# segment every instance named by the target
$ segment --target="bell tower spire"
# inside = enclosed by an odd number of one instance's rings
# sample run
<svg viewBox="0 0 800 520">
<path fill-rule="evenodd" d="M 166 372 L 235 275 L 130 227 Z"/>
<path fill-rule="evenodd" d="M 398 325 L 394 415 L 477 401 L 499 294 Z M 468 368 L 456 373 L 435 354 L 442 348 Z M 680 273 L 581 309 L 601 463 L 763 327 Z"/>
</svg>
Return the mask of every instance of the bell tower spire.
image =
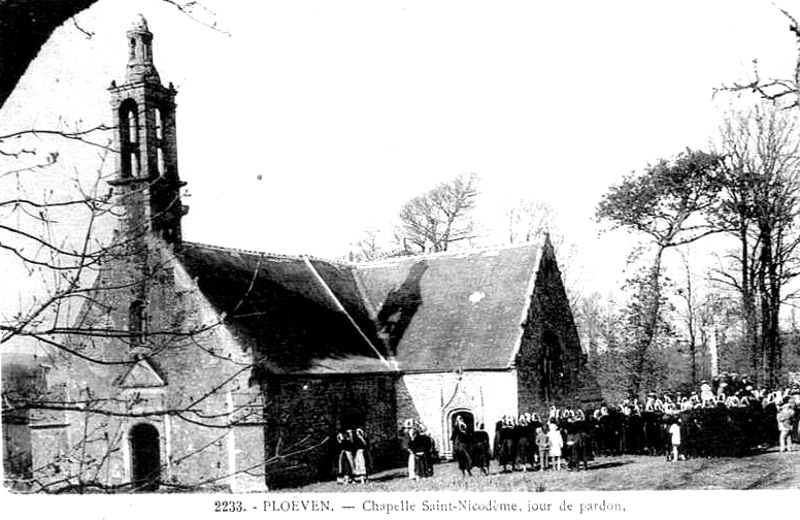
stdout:
<svg viewBox="0 0 800 520">
<path fill-rule="evenodd" d="M 124 84 L 118 86 L 114 81 L 109 89 L 114 123 L 115 142 L 118 152 L 117 177 L 109 183 L 115 188 L 118 201 L 125 210 L 123 231 L 131 236 L 150 230 L 174 246 L 181 243 L 181 219 L 188 209 L 181 204 L 180 191 L 185 184 L 178 176 L 175 107 L 176 91 L 172 85 L 163 86 L 153 61 L 152 43 L 153 36 L 144 17 L 139 14 L 127 34 L 128 44 L 128 60 Z"/>
<path fill-rule="evenodd" d="M 126 75 L 126 83 L 133 83 L 143 81 L 147 81 L 156 84 L 160 84 L 160 78 L 153 62 L 152 43 L 153 36 L 148 27 L 146 19 L 140 14 L 133 24 L 131 28 L 127 33 L 128 40 L 129 56 Z"/>
</svg>

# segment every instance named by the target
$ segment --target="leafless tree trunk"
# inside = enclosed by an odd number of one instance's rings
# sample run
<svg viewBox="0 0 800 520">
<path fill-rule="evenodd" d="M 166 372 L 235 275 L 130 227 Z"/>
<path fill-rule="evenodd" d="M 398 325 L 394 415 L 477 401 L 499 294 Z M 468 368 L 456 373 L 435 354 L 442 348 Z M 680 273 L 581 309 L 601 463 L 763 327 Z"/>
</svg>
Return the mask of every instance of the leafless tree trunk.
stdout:
<svg viewBox="0 0 800 520">
<path fill-rule="evenodd" d="M 478 176 L 473 173 L 461 175 L 449 182 L 443 183 L 425 194 L 413 198 L 404 205 L 399 214 L 400 223 L 395 235 L 399 244 L 407 251 L 426 252 L 438 252 L 447 251 L 452 244 L 474 238 L 474 222 L 472 216 L 478 194 Z"/>
<path fill-rule="evenodd" d="M 539 200 L 521 198 L 504 209 L 507 235 L 505 242 L 511 244 L 528 242 L 548 231 L 553 227 L 553 210 L 547 203 Z"/>
<path fill-rule="evenodd" d="M 683 263 L 685 278 L 685 283 L 683 287 L 678 289 L 679 296 L 684 300 L 686 307 L 684 315 L 689 343 L 690 365 L 690 380 L 693 388 L 697 387 L 697 363 L 696 359 L 697 347 L 697 339 L 696 306 L 694 288 L 693 275 L 689 259 L 685 252 L 681 251 L 681 258 Z"/>
<path fill-rule="evenodd" d="M 86 319 L 88 308 L 109 309 L 108 294 L 129 294 L 172 274 L 172 264 L 141 251 L 147 242 L 148 226 L 125 227 L 126 232 L 102 238 L 101 229 L 115 226 L 124 216 L 105 185 L 109 175 L 106 158 L 115 152 L 102 138 L 109 128 L 99 126 L 90 132 L 28 131 L 0 137 L 0 147 L 7 170 L 0 172 L 0 181 L 5 189 L 0 205 L 0 251 L 6 267 L 13 261 L 42 284 L 31 291 L 13 314 L 0 317 L 0 347 L 4 350 L 20 341 L 36 344 L 58 371 L 74 364 L 94 369 L 104 367 L 132 367 L 142 358 L 153 359 L 174 350 L 188 355 L 213 355 L 206 338 L 223 325 L 224 318 L 185 327 L 134 327 Z M 84 427 L 62 454 L 40 467 L 22 468 L 25 490 L 34 492 L 133 491 L 138 482 L 108 485 L 106 475 L 112 454 L 120 452 L 122 442 L 121 423 L 128 421 L 173 419 L 225 436 L 237 425 L 263 423 L 264 396 L 260 391 L 248 392 L 228 410 L 208 405 L 209 401 L 235 391 L 232 382 L 248 378 L 259 360 L 245 363 L 226 359 L 226 369 L 200 383 L 192 395 L 143 412 L 142 405 L 148 400 L 138 392 L 116 395 L 97 393 L 91 388 L 54 384 L 41 366 L 35 369 L 36 376 L 3 381 L 3 426 L 8 428 L 10 418 L 21 427 L 50 427 L 53 416 L 69 416 Z M 25 189 L 32 177 L 59 166 L 59 153 L 49 151 L 40 162 L 37 148 L 25 139 L 35 135 L 34 143 L 46 138 L 82 145 L 102 152 L 94 180 L 76 179 L 72 189 L 57 189 L 52 193 Z M 130 260 L 131 256 L 143 258 L 135 277 L 103 278 L 101 273 Z M 276 457 L 284 458 L 325 441 L 324 435 L 299 447 L 292 439 Z M 183 458 L 197 457 L 214 448 L 212 443 L 181 454 Z M 108 356 L 96 345 L 112 341 L 120 347 Z M 262 461 L 251 473 L 263 473 L 268 461 Z M 213 484 L 212 480 L 191 483 L 190 488 Z M 68 237 L 59 223 L 72 222 Z M 97 284 L 99 279 L 116 283 Z M 186 484 L 164 483 L 180 487 Z"/>
<path fill-rule="evenodd" d="M 748 83 L 734 83 L 730 85 L 725 85 L 715 90 L 715 93 L 722 91 L 735 93 L 752 92 L 762 99 L 772 102 L 779 102 L 787 108 L 800 108 L 800 25 L 795 17 L 785 9 L 777 8 L 789 22 L 789 30 L 794 36 L 796 41 L 797 53 L 794 70 L 790 79 L 761 79 L 757 60 L 753 60 L 753 79 Z"/>
<path fill-rule="evenodd" d="M 796 222 L 800 212 L 798 173 L 800 169 L 800 130 L 792 117 L 775 106 L 758 106 L 752 110 L 729 116 L 721 130 L 720 153 L 726 157 L 723 198 L 711 217 L 722 230 L 736 237 L 739 243 L 739 251 L 731 257 L 738 266 L 738 277 L 723 269 L 717 271 L 717 279 L 736 289 L 741 297 L 746 344 L 750 352 L 750 362 L 754 377 L 766 384 L 776 384 L 781 365 L 780 310 L 785 298 L 784 287 L 799 274 L 797 248 L 800 235 Z"/>
<path fill-rule="evenodd" d="M 71 20 L 77 29 L 91 37 L 91 32 L 85 30 L 78 25 L 75 16 L 95 4 L 97 0 L 60 0 L 56 2 L 48 0 L 13 0 L 0 2 L 0 108 L 2 107 L 41 48 L 56 29 Z M 205 7 L 202 2 L 194 1 L 162 0 L 179 10 L 190 18 L 218 31 L 216 15 Z"/>
</svg>

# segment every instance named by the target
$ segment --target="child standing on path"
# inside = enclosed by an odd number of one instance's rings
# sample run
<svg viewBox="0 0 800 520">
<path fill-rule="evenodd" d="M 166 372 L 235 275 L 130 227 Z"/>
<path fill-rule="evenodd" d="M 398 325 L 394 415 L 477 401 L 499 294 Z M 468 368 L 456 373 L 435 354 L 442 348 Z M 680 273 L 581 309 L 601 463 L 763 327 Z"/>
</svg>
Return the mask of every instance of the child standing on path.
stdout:
<svg viewBox="0 0 800 520">
<path fill-rule="evenodd" d="M 680 419 L 676 419 L 669 428 L 669 432 L 671 440 L 672 446 L 672 454 L 671 461 L 679 461 L 679 447 L 681 443 Z"/>
<path fill-rule="evenodd" d="M 556 471 L 561 471 L 561 457 L 563 445 L 563 438 L 561 433 L 555 423 L 549 423 L 549 430 L 547 436 L 549 442 L 550 456 L 552 456 Z"/>
<path fill-rule="evenodd" d="M 792 440 L 791 435 L 792 423 L 794 415 L 794 411 L 791 403 L 787 400 L 782 406 L 777 414 L 777 419 L 779 435 L 779 448 L 780 452 L 788 452 L 792 451 Z"/>
<path fill-rule="evenodd" d="M 549 442 L 547 434 L 544 432 L 542 427 L 536 427 L 536 436 L 535 441 L 537 446 L 540 465 L 540 470 L 543 471 L 547 469 L 549 465 Z"/>
</svg>

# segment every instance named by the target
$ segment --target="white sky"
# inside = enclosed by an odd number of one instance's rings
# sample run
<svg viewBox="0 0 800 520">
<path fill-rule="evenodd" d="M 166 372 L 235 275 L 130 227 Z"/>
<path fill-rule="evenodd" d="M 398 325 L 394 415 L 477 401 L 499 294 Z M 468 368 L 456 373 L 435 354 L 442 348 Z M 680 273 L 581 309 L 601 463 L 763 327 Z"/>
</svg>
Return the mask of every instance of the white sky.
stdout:
<svg viewBox="0 0 800 520">
<path fill-rule="evenodd" d="M 715 131 L 730 95 L 712 96 L 713 87 L 749 77 L 752 58 L 758 58 L 763 75 L 790 76 L 796 47 L 786 19 L 769 1 L 675 0 L 670 2 L 612 1 L 533 2 L 529 1 L 204 1 L 228 35 L 205 28 L 159 0 L 103 1 L 76 17 L 79 25 L 95 34 L 89 40 L 70 22 L 54 34 L 0 113 L 0 135 L 23 128 L 111 123 L 106 86 L 123 80 L 127 56 L 125 34 L 137 12 L 144 14 L 154 35 L 155 62 L 164 83 L 173 82 L 178 90 L 179 175 L 188 182 L 190 213 L 183 221 L 186 240 L 265 251 L 338 256 L 367 228 L 386 225 L 405 200 L 463 172 L 477 172 L 483 179 L 484 213 L 490 213 L 512 198 L 529 197 L 547 201 L 559 214 L 559 228 L 577 245 L 586 288 L 604 290 L 619 286 L 629 242 L 619 234 L 599 236 L 592 217 L 601 194 L 625 174 L 690 147 L 703 147 Z M 67 190 L 75 176 L 97 168 L 96 151 L 62 156 L 60 168 L 22 178 L 38 189 Z M 59 142 L 42 140 L 39 153 L 60 147 Z M 800 2 L 783 1 L 778 4 L 800 14 Z M 12 260 L 1 251 L 0 263 Z"/>
</svg>

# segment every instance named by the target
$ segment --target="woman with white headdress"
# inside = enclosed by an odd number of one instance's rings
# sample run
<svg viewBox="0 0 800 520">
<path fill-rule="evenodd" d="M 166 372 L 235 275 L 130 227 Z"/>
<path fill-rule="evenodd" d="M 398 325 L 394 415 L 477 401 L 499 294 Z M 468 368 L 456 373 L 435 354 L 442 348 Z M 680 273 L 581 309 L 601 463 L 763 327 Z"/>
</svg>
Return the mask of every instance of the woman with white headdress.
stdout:
<svg viewBox="0 0 800 520">
<path fill-rule="evenodd" d="M 354 466 L 353 473 L 356 480 L 364 484 L 371 473 L 371 459 L 366 432 L 361 428 L 356 428 L 353 442 L 355 451 L 354 460 Z"/>
<path fill-rule="evenodd" d="M 714 400 L 714 394 L 711 386 L 706 380 L 702 380 L 700 387 L 700 397 L 701 401 L 707 401 Z"/>
<path fill-rule="evenodd" d="M 403 427 L 401 431 L 401 438 L 404 452 L 407 454 L 408 479 L 412 479 L 419 478 L 417 471 L 417 457 L 414 451 L 417 435 L 413 419 L 410 418 L 403 422 Z"/>
<path fill-rule="evenodd" d="M 516 446 L 515 431 L 515 420 L 510 416 L 504 415 L 496 425 L 495 442 L 495 448 L 494 453 L 501 468 L 501 472 L 504 473 L 510 472 L 508 466 L 511 465 L 511 472 L 515 467 L 515 450 Z"/>
<path fill-rule="evenodd" d="M 472 475 L 471 470 L 472 466 L 471 449 L 471 433 L 461 415 L 456 415 L 455 422 L 451 438 L 453 449 L 453 455 L 458 463 L 459 469 L 463 476 L 466 474 Z"/>
<path fill-rule="evenodd" d="M 354 461 L 353 456 L 353 444 L 352 429 L 347 431 L 338 433 L 336 438 L 339 452 L 337 460 L 337 481 L 340 485 L 352 482 Z"/>
</svg>

